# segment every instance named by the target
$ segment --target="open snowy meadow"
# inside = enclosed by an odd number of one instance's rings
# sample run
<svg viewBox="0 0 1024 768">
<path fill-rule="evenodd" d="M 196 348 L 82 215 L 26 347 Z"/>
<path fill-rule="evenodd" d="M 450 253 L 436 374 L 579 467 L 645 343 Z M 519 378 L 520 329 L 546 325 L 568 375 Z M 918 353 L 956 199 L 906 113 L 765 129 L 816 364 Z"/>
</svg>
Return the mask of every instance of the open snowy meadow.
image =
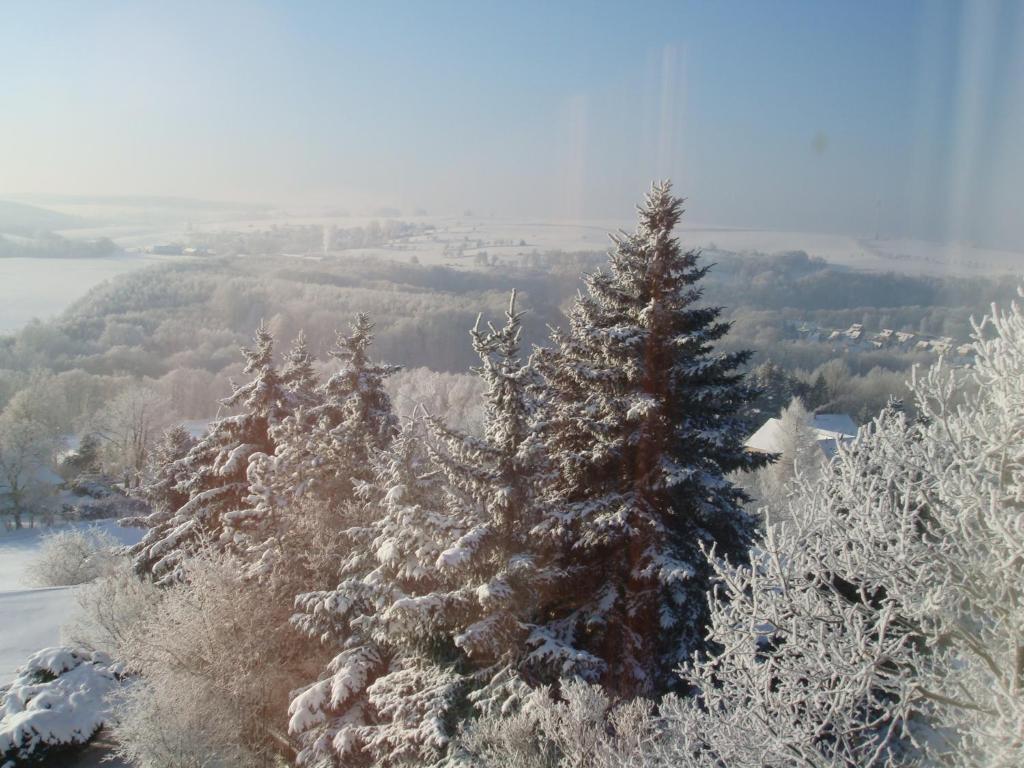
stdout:
<svg viewBox="0 0 1024 768">
<path fill-rule="evenodd" d="M 124 544 L 133 544 L 141 538 L 141 530 L 122 528 L 114 519 L 94 522 L 68 524 L 49 528 L 41 527 L 12 531 L 0 532 L 0 687 L 13 680 L 17 668 L 25 663 L 29 656 L 42 648 L 59 645 L 61 641 L 61 627 L 77 609 L 76 587 L 56 587 L 36 588 L 29 585 L 28 572 L 29 565 L 38 554 L 43 539 L 49 533 L 70 528 L 99 528 Z"/>
</svg>

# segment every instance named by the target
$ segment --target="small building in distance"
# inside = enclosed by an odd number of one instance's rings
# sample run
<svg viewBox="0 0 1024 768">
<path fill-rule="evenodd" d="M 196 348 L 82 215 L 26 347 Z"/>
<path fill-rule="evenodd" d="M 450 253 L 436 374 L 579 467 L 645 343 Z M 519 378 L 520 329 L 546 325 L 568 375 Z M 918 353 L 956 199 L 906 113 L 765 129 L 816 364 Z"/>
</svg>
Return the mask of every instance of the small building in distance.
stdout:
<svg viewBox="0 0 1024 768">
<path fill-rule="evenodd" d="M 836 454 L 839 444 L 849 443 L 857 436 L 858 427 L 848 414 L 835 414 L 823 413 L 811 416 L 808 426 L 814 434 L 817 445 L 824 459 L 830 459 Z M 770 418 L 743 444 L 747 450 L 760 453 L 782 453 L 784 444 L 783 426 L 780 418 Z"/>
</svg>

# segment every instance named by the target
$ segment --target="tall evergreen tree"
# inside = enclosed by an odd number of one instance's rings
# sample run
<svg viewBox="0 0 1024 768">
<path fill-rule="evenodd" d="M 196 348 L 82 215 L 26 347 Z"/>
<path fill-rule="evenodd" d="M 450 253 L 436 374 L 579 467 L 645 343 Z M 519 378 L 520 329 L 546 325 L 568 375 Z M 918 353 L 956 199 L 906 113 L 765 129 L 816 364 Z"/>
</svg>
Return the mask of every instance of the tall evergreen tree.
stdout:
<svg viewBox="0 0 1024 768">
<path fill-rule="evenodd" d="M 451 647 L 401 608 L 413 604 L 429 613 L 430 595 L 438 584 L 436 562 L 444 542 L 453 538 L 452 522 L 443 514 L 438 475 L 427 465 L 422 421 L 407 421 L 391 446 L 374 461 L 376 493 L 367 505 L 377 513 L 369 523 L 352 532 L 353 547 L 342 569 L 347 575 L 335 590 L 300 595 L 295 602 L 302 612 L 294 620 L 302 630 L 341 649 L 328 668 L 328 676 L 298 692 L 290 705 L 290 728 L 303 746 L 299 761 L 317 764 L 340 760 L 347 765 L 416 763 L 436 754 L 445 743 L 451 723 L 444 716 L 461 694 L 461 681 L 455 673 L 437 676 L 421 656 L 435 643 L 434 654 L 446 655 Z M 415 644 L 429 634 L 429 640 L 413 652 Z"/>
<path fill-rule="evenodd" d="M 317 413 L 320 427 L 329 430 L 334 455 L 351 469 L 350 478 L 371 477 L 371 457 L 392 440 L 397 431 L 397 420 L 392 411 L 390 399 L 384 389 L 384 380 L 400 370 L 400 366 L 374 363 L 369 359 L 368 351 L 373 341 L 373 324 L 366 313 L 359 313 L 351 327 L 351 334 L 346 337 L 339 334 L 335 346 L 328 354 L 341 363 L 341 368 L 324 384 L 323 403 Z"/>
<path fill-rule="evenodd" d="M 295 339 L 292 347 L 289 351 L 285 364 L 281 368 L 280 377 L 282 386 L 289 396 L 290 404 L 293 411 L 299 408 L 309 409 L 317 405 L 320 401 L 317 393 L 318 381 L 313 364 L 314 360 L 308 349 L 308 344 L 304 331 L 300 331 Z"/>
<path fill-rule="evenodd" d="M 536 373 L 520 356 L 521 314 L 516 311 L 514 291 L 503 328 L 482 330 L 478 322 L 471 332 L 474 349 L 482 361 L 476 372 L 485 382 L 483 439 L 450 429 L 437 419 L 428 420 L 430 457 L 443 479 L 446 512 L 462 532 L 458 539 L 449 543 L 436 562 L 448 592 L 441 609 L 444 625 L 465 658 L 460 666 L 466 671 L 472 699 L 482 710 L 504 705 L 524 690 L 524 680 L 537 680 L 526 660 L 526 639 L 538 619 L 546 586 L 554 581 L 550 554 L 531 534 L 540 517 L 540 490 L 544 478 L 538 443 L 532 439 L 536 407 Z"/>
<path fill-rule="evenodd" d="M 120 522 L 124 525 L 132 525 L 147 528 L 154 528 L 167 520 L 188 500 L 188 495 L 179 487 L 185 475 L 180 461 L 196 445 L 196 441 L 183 426 L 178 425 L 167 429 L 154 445 L 149 455 L 140 485 L 135 491 L 135 495 L 146 501 L 150 508 L 149 514 L 142 517 L 128 518 Z"/>
<path fill-rule="evenodd" d="M 713 345 L 729 331 L 718 307 L 699 306 L 702 291 L 698 284 L 708 271 L 694 251 L 683 251 L 672 233 L 683 211 L 668 182 L 655 185 L 640 208 L 636 233 L 615 237 L 608 270 L 591 274 L 570 313 L 568 332 L 553 332 L 551 349 L 540 350 L 536 360 L 547 389 L 541 433 L 557 475 L 550 490 L 550 509 L 539 530 L 561 542 L 567 579 L 556 591 L 560 598 L 547 607 L 552 618 L 531 637 L 535 657 L 558 674 L 575 674 L 601 682 L 616 695 L 657 694 L 678 680 L 671 671 L 702 646 L 711 574 L 700 546 L 714 546 L 718 554 L 743 561 L 756 523 L 743 509 L 744 493 L 725 478 L 730 472 L 759 468 L 766 460 L 743 450 L 746 426 L 738 413 L 755 395 L 738 371 L 750 353 L 716 354 Z"/>
<path fill-rule="evenodd" d="M 390 399 L 384 388 L 384 379 L 402 369 L 398 366 L 372 362 L 368 353 L 373 341 L 373 325 L 365 313 L 359 313 L 352 325 L 350 336 L 338 333 L 335 345 L 327 354 L 340 363 L 340 368 L 322 386 L 319 393 L 320 403 L 309 412 L 314 425 L 304 446 L 297 449 L 293 464 L 303 466 L 303 489 L 313 489 L 322 497 L 335 501 L 351 499 L 360 484 L 373 480 L 374 457 L 391 442 L 398 430 L 397 420 L 392 410 Z"/>
<path fill-rule="evenodd" d="M 373 362 L 368 356 L 373 326 L 366 314 L 358 314 L 348 337 L 339 333 L 334 348 L 328 353 L 342 365 L 320 388 L 313 389 L 313 367 L 301 334 L 281 374 L 287 399 L 296 409 L 271 432 L 276 451 L 253 455 L 248 474 L 250 491 L 245 509 L 231 515 L 230 524 L 245 541 L 245 548 L 257 571 L 266 572 L 278 561 L 281 537 L 302 498 L 314 498 L 340 509 L 359 508 L 358 487 L 373 480 L 373 466 L 378 454 L 387 447 L 398 429 L 383 380 L 400 367 Z"/>
<path fill-rule="evenodd" d="M 231 548 L 231 535 L 224 523 L 247 508 L 249 460 L 256 454 L 272 454 L 275 446 L 270 431 L 287 415 L 287 399 L 273 360 L 273 339 L 269 331 L 261 324 L 255 336 L 255 347 L 241 349 L 246 361 L 244 372 L 252 377 L 248 382 L 234 387 L 231 395 L 221 402 L 226 408 L 239 409 L 238 413 L 213 422 L 208 431 L 186 455 L 175 463 L 171 472 L 180 474 L 182 478 L 176 487 L 188 500 L 164 520 L 156 520 L 139 544 L 132 548 L 131 555 L 138 570 L 151 573 L 159 582 L 176 578 L 181 559 L 205 541 L 225 549 Z"/>
<path fill-rule="evenodd" d="M 337 756 L 351 761 L 354 745 L 384 766 L 413 761 L 423 766 L 441 763 L 459 721 L 477 708 L 484 711 L 502 707 L 527 690 L 526 639 L 537 617 L 545 582 L 550 581 L 543 556 L 535 552 L 529 532 L 539 519 L 536 457 L 530 439 L 533 412 L 532 369 L 519 358 L 520 316 L 512 298 L 504 328 L 472 329 L 473 344 L 482 361 L 477 371 L 486 384 L 484 436 L 463 435 L 431 417 L 407 426 L 378 475 L 383 515 L 374 527 L 372 571 L 357 583 L 342 585 L 337 592 L 302 600 L 312 620 L 326 612 L 351 626 L 342 653 L 331 665 L 332 674 L 293 702 L 293 727 L 302 731 L 310 722 L 313 735 L 322 727 L 333 734 L 331 741 L 309 736 L 312 752 L 333 745 Z M 354 617 L 355 597 L 368 591 L 374 595 Z M 344 701 L 324 704 L 326 690 L 346 692 Z"/>
</svg>

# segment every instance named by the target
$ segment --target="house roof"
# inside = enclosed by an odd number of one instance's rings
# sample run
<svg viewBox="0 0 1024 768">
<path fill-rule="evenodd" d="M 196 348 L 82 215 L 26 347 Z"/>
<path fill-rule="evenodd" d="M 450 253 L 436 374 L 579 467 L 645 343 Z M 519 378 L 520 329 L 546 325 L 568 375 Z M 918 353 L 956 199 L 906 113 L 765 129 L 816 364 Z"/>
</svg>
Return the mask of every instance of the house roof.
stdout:
<svg viewBox="0 0 1024 768">
<path fill-rule="evenodd" d="M 808 425 L 814 433 L 819 446 L 826 456 L 834 455 L 837 443 L 851 440 L 856 436 L 858 427 L 848 414 L 818 414 L 811 417 Z M 745 447 L 758 452 L 773 453 L 781 452 L 783 443 L 782 421 L 778 418 L 770 418 L 744 443 Z"/>
</svg>

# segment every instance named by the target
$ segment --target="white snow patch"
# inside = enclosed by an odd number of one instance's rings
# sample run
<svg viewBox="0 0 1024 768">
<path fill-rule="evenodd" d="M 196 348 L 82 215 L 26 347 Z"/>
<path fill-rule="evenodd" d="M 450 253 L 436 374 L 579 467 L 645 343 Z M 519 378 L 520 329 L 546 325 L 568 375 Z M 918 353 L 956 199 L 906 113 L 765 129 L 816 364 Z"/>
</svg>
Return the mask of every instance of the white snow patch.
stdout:
<svg viewBox="0 0 1024 768">
<path fill-rule="evenodd" d="M 31 589 L 25 587 L 26 566 L 36 557 L 44 535 L 61 529 L 98 527 L 124 544 L 132 544 L 140 540 L 143 533 L 141 529 L 122 528 L 113 520 L 76 523 L 48 528 L 37 528 L 6 532 L 0 531 L 0 686 L 7 684 L 15 677 L 16 669 L 41 648 L 59 645 L 61 641 L 60 628 L 77 608 L 75 587 Z"/>
</svg>

